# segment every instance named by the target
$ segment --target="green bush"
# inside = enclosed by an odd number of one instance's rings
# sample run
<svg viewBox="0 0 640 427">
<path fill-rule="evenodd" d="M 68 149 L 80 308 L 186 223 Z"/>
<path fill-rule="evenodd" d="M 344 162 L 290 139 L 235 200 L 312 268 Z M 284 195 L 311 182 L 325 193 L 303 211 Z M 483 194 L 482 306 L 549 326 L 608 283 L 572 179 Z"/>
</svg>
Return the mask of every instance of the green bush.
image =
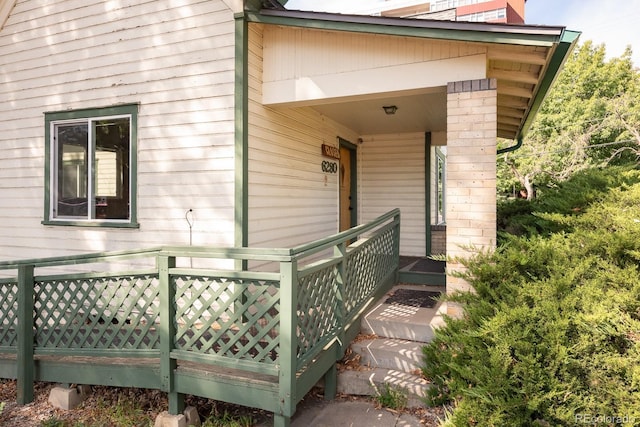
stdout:
<svg viewBox="0 0 640 427">
<path fill-rule="evenodd" d="M 498 231 L 504 239 L 505 235 L 528 236 L 541 234 L 546 235 L 563 231 L 572 231 L 572 218 L 583 214 L 587 208 L 599 202 L 612 189 L 624 187 L 637 182 L 640 172 L 635 168 L 628 166 L 619 166 L 600 169 L 592 169 L 579 172 L 574 175 L 568 180 L 549 188 L 538 191 L 539 198 L 530 201 L 519 199 L 513 199 L 501 200 L 498 206 Z"/>
<path fill-rule="evenodd" d="M 562 196 L 562 188 L 557 188 L 553 202 L 543 198 L 533 206 L 556 206 L 550 228 L 540 228 L 541 234 L 517 237 L 505 235 L 499 248 L 492 254 L 484 254 L 465 262 L 468 268 L 466 278 L 477 292 L 450 296 L 466 308 L 462 319 L 447 319 L 446 327 L 439 329 L 433 342 L 424 348 L 425 362 L 424 373 L 433 383 L 429 398 L 432 404 L 453 403 L 455 408 L 446 423 L 457 426 L 476 425 L 488 426 L 575 425 L 580 415 L 597 416 L 627 416 L 640 423 L 640 274 L 640 174 L 634 170 L 619 170 L 619 177 L 600 170 L 580 177 L 581 183 L 598 183 L 598 189 L 584 188 L 584 196 Z M 575 186 L 565 185 L 567 191 L 577 191 Z"/>
</svg>

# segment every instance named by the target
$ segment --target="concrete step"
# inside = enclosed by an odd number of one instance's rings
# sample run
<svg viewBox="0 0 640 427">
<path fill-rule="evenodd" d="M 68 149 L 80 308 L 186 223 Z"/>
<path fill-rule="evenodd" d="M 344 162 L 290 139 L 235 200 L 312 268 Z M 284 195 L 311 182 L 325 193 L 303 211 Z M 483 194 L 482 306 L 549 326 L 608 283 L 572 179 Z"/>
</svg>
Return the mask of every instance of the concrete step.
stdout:
<svg viewBox="0 0 640 427">
<path fill-rule="evenodd" d="M 423 358 L 422 347 L 426 344 L 419 342 L 387 338 L 382 338 L 368 339 L 355 342 L 351 345 L 352 351 L 360 356 L 360 365 L 368 367 L 377 367 L 407 372 L 412 372 L 420 369 L 423 365 Z"/>
<path fill-rule="evenodd" d="M 393 338 L 428 343 L 433 339 L 435 329 L 445 324 L 441 312 L 442 302 L 438 301 L 434 307 L 428 308 L 417 307 L 399 304 L 390 304 L 386 303 L 384 298 L 381 303 L 376 306 L 362 318 L 361 331 L 364 334 L 374 334 L 380 337 Z"/>
<path fill-rule="evenodd" d="M 375 396 L 385 391 L 386 384 L 393 388 L 403 391 L 408 399 L 407 407 L 412 408 L 421 407 L 425 407 L 424 399 L 430 386 L 428 382 L 421 377 L 405 372 L 395 370 L 380 368 L 372 368 L 374 369 L 352 370 L 345 370 L 338 373 L 337 389 L 338 393 L 352 395 Z"/>
</svg>

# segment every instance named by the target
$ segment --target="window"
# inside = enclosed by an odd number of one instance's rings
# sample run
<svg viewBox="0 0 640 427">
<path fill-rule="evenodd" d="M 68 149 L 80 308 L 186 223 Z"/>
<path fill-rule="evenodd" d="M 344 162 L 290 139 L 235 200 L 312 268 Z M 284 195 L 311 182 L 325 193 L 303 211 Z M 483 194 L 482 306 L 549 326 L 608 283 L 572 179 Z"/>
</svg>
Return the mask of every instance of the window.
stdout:
<svg viewBox="0 0 640 427">
<path fill-rule="evenodd" d="M 498 9 L 480 12 L 470 14 L 466 15 L 461 15 L 457 17 L 457 21 L 482 22 L 489 22 L 507 18 L 506 17 L 506 9 L 502 8 L 503 9 Z"/>
<path fill-rule="evenodd" d="M 45 224 L 76 225 L 137 226 L 135 207 L 136 194 L 135 177 L 136 163 L 137 105 L 124 105 L 114 107 L 49 113 L 45 113 L 46 155 L 46 176 L 48 180 L 45 195 Z"/>
<path fill-rule="evenodd" d="M 446 223 L 446 200 L 445 196 L 446 190 L 446 147 L 437 148 L 437 146 L 435 150 L 436 156 L 436 169 L 435 173 L 436 183 L 436 224 L 440 225 Z"/>
</svg>

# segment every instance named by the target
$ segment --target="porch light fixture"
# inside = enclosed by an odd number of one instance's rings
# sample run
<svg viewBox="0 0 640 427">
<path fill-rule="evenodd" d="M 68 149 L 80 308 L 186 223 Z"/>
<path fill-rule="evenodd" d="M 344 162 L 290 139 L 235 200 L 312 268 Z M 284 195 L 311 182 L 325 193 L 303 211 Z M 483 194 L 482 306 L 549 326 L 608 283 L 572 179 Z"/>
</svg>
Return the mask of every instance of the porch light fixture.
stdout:
<svg viewBox="0 0 640 427">
<path fill-rule="evenodd" d="M 399 108 L 395 105 L 391 105 L 387 106 L 384 106 L 382 107 L 384 111 L 387 115 L 391 115 L 395 114 L 398 109 Z"/>
</svg>

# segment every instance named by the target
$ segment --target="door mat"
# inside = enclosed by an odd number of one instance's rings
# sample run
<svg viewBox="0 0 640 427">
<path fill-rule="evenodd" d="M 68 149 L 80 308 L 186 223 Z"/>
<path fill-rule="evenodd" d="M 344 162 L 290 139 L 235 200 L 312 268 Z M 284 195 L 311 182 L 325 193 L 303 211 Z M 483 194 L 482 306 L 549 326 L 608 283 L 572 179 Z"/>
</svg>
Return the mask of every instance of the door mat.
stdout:
<svg viewBox="0 0 640 427">
<path fill-rule="evenodd" d="M 440 292 L 425 291 L 409 289 L 399 289 L 386 299 L 385 303 L 393 305 L 401 305 L 419 308 L 433 308 L 436 304 L 441 294 Z"/>
<path fill-rule="evenodd" d="M 418 272 L 439 273 L 445 274 L 446 262 L 444 261 L 439 261 L 428 258 L 424 258 L 419 260 L 411 267 L 410 271 Z"/>
</svg>

